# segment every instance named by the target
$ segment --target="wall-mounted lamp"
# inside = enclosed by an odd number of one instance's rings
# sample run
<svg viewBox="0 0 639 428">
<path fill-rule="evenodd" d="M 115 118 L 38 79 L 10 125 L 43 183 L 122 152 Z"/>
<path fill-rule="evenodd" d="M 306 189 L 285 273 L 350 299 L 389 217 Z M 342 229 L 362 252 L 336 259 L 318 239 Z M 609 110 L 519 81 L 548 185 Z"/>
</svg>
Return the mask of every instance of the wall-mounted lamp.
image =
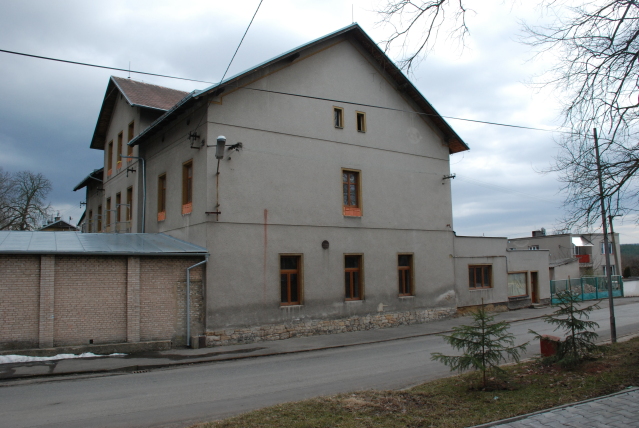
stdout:
<svg viewBox="0 0 639 428">
<path fill-rule="evenodd" d="M 219 160 L 224 158 L 224 152 L 226 140 L 226 137 L 222 136 L 218 136 L 220 137 L 217 137 L 217 141 L 215 157 Z"/>
</svg>

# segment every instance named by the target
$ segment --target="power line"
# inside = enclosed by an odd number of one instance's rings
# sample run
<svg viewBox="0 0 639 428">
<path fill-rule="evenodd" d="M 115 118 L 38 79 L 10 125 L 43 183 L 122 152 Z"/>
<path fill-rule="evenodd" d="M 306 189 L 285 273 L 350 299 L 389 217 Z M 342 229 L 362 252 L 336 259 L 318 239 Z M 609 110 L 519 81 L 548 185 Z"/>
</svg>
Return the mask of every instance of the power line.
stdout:
<svg viewBox="0 0 639 428">
<path fill-rule="evenodd" d="M 325 101 L 335 102 L 394 111 L 427 116 L 437 116 L 448 119 L 464 121 L 482 124 L 520 129 L 550 132 L 555 132 L 567 134 L 580 135 L 580 134 L 568 131 L 554 130 L 495 122 L 441 115 L 405 110 L 382 106 L 359 103 L 348 101 L 298 94 L 254 88 L 249 88 L 243 87 L 242 89 L 266 92 L 271 93 Z M 213 82 L 167 75 L 100 65 L 67 60 L 30 54 L 19 52 L 0 49 L 0 52 L 33 58 L 84 66 L 125 72 L 130 73 L 160 77 L 179 80 L 210 84 L 219 84 L 224 78 L 244 38 L 243 37 L 221 81 L 219 82 Z M 253 17 L 254 19 L 257 9 Z"/>
<path fill-rule="evenodd" d="M 256 15 L 259 10 L 263 0 L 260 0 L 260 2 L 243 36 L 230 62 L 221 79 L 220 78 L 220 82 L 224 81 L 224 79 L 242 43 Z"/>
<path fill-rule="evenodd" d="M 85 66 L 97 68 L 121 71 L 138 74 L 154 76 L 167 78 L 181 80 L 211 84 L 215 84 L 211 82 L 199 80 L 152 73 L 148 72 L 138 71 L 113 67 L 67 60 L 35 55 L 19 52 L 0 49 L 0 52 L 33 58 L 65 63 Z"/>
<path fill-rule="evenodd" d="M 513 189 L 484 182 L 475 179 L 464 177 L 457 175 L 457 177 L 463 180 L 475 182 L 477 184 L 482 186 L 487 187 L 493 188 L 508 192 L 514 193 L 528 197 L 538 199 L 538 200 L 554 204 L 558 201 L 552 201 L 537 196 L 524 193 Z"/>
<path fill-rule="evenodd" d="M 550 132 L 571 133 L 570 131 L 561 131 L 517 125 L 471 119 L 427 113 L 418 112 L 382 106 L 359 103 L 341 100 L 305 95 L 277 91 L 255 88 L 242 87 L 241 89 L 251 90 L 298 97 L 339 103 L 348 104 L 381 109 L 428 116 L 438 116 L 443 118 L 491 125 L 531 130 Z"/>
</svg>

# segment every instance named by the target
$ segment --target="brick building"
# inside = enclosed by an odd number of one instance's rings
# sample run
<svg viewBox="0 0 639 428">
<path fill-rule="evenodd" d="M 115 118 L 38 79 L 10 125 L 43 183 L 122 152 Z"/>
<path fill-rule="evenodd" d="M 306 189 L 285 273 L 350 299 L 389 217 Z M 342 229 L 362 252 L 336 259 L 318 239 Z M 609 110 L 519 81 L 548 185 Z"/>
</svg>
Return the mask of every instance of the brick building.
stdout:
<svg viewBox="0 0 639 428">
<path fill-rule="evenodd" d="M 0 232 L 0 326 L 0 349 L 46 348 L 79 345 L 97 345 L 111 343 L 136 343 L 156 341 L 170 341 L 173 346 L 187 344 L 187 329 L 192 336 L 204 333 L 204 291 L 202 286 L 205 269 L 203 264 L 190 270 L 190 280 L 187 285 L 187 269 L 205 260 L 207 253 L 205 249 L 162 234 L 82 234 L 78 232 Z M 187 301 L 190 323 L 187 328 Z M 191 291 L 187 299 L 187 287 Z"/>
</svg>

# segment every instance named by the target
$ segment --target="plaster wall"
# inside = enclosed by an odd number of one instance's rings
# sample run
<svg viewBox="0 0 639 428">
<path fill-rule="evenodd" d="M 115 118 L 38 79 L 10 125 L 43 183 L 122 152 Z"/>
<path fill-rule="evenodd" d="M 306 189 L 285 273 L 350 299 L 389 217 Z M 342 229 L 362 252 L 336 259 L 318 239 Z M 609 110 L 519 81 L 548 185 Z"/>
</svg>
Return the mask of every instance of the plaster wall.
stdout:
<svg viewBox="0 0 639 428">
<path fill-rule="evenodd" d="M 463 237 L 457 236 L 454 243 L 455 248 L 454 252 L 455 286 L 458 307 L 476 306 L 482 304 L 482 298 L 484 304 L 498 304 L 508 302 L 507 281 L 508 264 L 506 254 L 506 238 L 478 237 Z M 470 289 L 469 284 L 469 269 L 470 265 L 492 265 L 492 288 Z"/>
<path fill-rule="evenodd" d="M 550 298 L 549 258 L 549 251 L 545 250 L 531 251 L 511 251 L 507 251 L 508 273 L 527 272 L 527 285 L 528 301 L 532 296 L 532 273 L 537 273 L 538 293 L 538 297 L 541 302 L 545 301 Z"/>
<path fill-rule="evenodd" d="M 580 278 L 579 265 L 577 259 L 573 262 L 556 266 L 550 267 L 550 280 L 564 280 L 570 278 Z"/>
</svg>

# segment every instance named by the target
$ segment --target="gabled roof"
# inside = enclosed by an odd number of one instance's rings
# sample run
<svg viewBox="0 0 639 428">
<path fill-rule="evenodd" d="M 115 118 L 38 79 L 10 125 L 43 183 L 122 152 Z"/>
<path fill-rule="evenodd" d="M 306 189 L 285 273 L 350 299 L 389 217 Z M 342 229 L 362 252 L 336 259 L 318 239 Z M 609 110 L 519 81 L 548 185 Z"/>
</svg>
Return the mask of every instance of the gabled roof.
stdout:
<svg viewBox="0 0 639 428">
<path fill-rule="evenodd" d="M 318 44 L 340 36 L 351 37 L 360 43 L 369 54 L 375 59 L 379 66 L 393 78 L 396 84 L 396 89 L 411 98 L 442 133 L 451 153 L 456 153 L 470 149 L 403 73 L 364 31 L 358 24 L 355 23 L 344 28 L 291 50 L 211 86 L 201 91 L 195 91 L 185 97 L 127 144 L 133 146 L 139 144 L 148 135 L 152 134 L 159 125 L 169 120 L 182 111 L 190 107 L 202 96 L 220 94 L 246 76 L 284 60 L 291 62 L 298 58 L 301 52 Z"/>
<path fill-rule="evenodd" d="M 77 231 L 77 228 L 69 223 L 63 220 L 58 220 L 53 223 L 48 224 L 39 229 L 38 231 L 47 231 L 53 229 L 65 229 L 71 231 Z"/>
<path fill-rule="evenodd" d="M 46 233 L 27 231 L 0 231 L 0 254 L 29 254 L 80 255 L 133 255 L 182 256 L 205 256 L 209 253 L 207 249 L 163 234 L 135 233 L 118 234 L 112 233 L 51 232 Z"/>
<path fill-rule="evenodd" d="M 98 168 L 100 169 L 96 169 L 92 172 L 79 183 L 72 191 L 76 191 L 87 186 L 88 186 L 91 181 L 97 181 L 101 183 L 103 182 L 103 174 L 104 168 Z"/>
<path fill-rule="evenodd" d="M 90 147 L 96 149 L 104 149 L 106 134 L 116 103 L 118 94 L 122 94 L 129 105 L 158 111 L 162 112 L 168 110 L 189 93 L 157 85 L 150 84 L 123 78 L 111 76 L 109 82 L 101 108 L 96 126 Z"/>
</svg>

